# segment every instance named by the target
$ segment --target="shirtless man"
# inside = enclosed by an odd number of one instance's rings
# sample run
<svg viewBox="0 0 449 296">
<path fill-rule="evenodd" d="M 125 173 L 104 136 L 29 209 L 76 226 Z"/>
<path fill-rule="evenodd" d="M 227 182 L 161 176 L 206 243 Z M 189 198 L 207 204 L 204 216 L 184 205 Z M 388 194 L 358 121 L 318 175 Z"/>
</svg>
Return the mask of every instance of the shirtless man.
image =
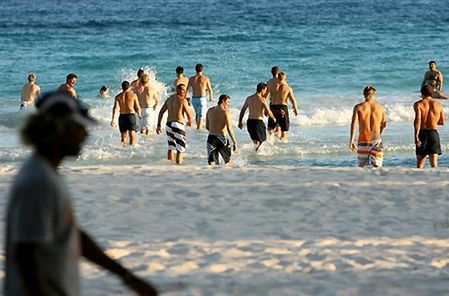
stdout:
<svg viewBox="0 0 449 296">
<path fill-rule="evenodd" d="M 414 104 L 415 117 L 414 122 L 414 129 L 417 163 L 417 168 L 424 168 L 426 156 L 429 155 L 431 167 L 438 167 L 438 155 L 441 155 L 441 151 L 439 135 L 437 129 L 439 125 L 445 125 L 445 117 L 443 109 L 440 103 L 432 99 L 432 94 L 433 90 L 432 86 L 426 85 L 421 88 L 422 99 L 418 101 Z"/>
<path fill-rule="evenodd" d="M 20 109 L 26 108 L 27 107 L 34 106 L 35 101 L 40 95 L 40 86 L 35 83 L 36 77 L 34 73 L 30 73 L 28 76 L 28 83 L 23 86 L 21 92 L 21 100 Z"/>
<path fill-rule="evenodd" d="M 130 83 L 127 81 L 123 81 L 121 86 L 123 91 L 116 96 L 115 99 L 112 114 L 111 126 L 114 127 L 115 125 L 115 116 L 118 111 L 120 114 L 118 120 L 119 128 L 121 135 L 121 143 L 126 146 L 127 135 L 129 134 L 130 139 L 128 144 L 133 145 L 137 143 L 136 133 L 137 129 L 136 117 L 135 114 L 137 113 L 138 117 L 142 118 L 141 114 L 141 110 L 138 98 L 136 94 L 131 90 Z"/>
<path fill-rule="evenodd" d="M 371 164 L 374 167 L 381 167 L 383 163 L 383 158 L 384 150 L 381 135 L 386 126 L 386 117 L 384 108 L 382 105 L 375 101 L 376 89 L 372 86 L 366 86 L 363 92 L 365 98 L 364 102 L 355 105 L 353 112 L 350 130 L 350 134 L 349 147 L 351 151 L 357 151 L 358 161 L 359 166 L 363 167 Z M 359 127 L 358 145 L 354 143 L 355 130 L 357 123 Z"/>
<path fill-rule="evenodd" d="M 74 88 L 75 83 L 76 85 L 77 79 L 77 75 L 73 73 L 71 73 L 66 76 L 66 83 L 62 84 L 58 89 L 58 91 L 65 93 L 69 95 L 75 99 L 77 99 L 77 94 L 75 89 Z"/>
<path fill-rule="evenodd" d="M 144 75 L 144 71 L 143 69 L 139 69 L 137 72 L 137 79 L 133 80 L 131 83 L 131 87 L 134 92 L 135 92 L 136 88 L 139 86 L 140 82 L 140 78 L 143 73 Z"/>
<path fill-rule="evenodd" d="M 219 98 L 217 106 L 211 108 L 207 111 L 206 118 L 206 128 L 209 132 L 207 141 L 208 161 L 208 165 L 219 164 L 219 153 L 220 153 L 226 165 L 231 163 L 231 147 L 230 142 L 226 135 L 229 134 L 233 143 L 232 149 L 234 152 L 237 148 L 237 144 L 232 123 L 232 117 L 228 110 L 232 99 L 227 95 L 222 94 Z"/>
<path fill-rule="evenodd" d="M 271 70 L 272 76 L 272 78 L 271 79 L 267 81 L 266 86 L 267 84 L 267 90 L 265 94 L 265 98 L 270 99 L 270 102 L 274 89 L 275 91 L 275 87 L 279 80 L 278 81 L 278 76 L 280 72 L 280 68 L 276 66 L 273 66 Z"/>
<path fill-rule="evenodd" d="M 247 122 L 247 126 L 248 132 L 255 146 L 255 150 L 258 151 L 259 147 L 266 139 L 266 128 L 265 124 L 263 120 L 265 113 L 271 118 L 274 123 L 276 120 L 269 108 L 266 101 L 265 97 L 267 90 L 267 85 L 264 83 L 259 83 L 257 86 L 256 93 L 250 96 L 246 99 L 244 104 L 240 112 L 238 126 L 241 130 L 243 127 L 243 122 L 242 122 L 246 109 L 249 108 L 249 114 Z"/>
<path fill-rule="evenodd" d="M 183 160 L 183 153 L 185 152 L 186 142 L 186 136 L 184 122 L 184 115 L 188 116 L 186 126 L 191 126 L 192 122 L 192 116 L 188 107 L 187 102 L 185 99 L 186 93 L 186 86 L 183 84 L 179 84 L 176 89 L 177 93 L 172 95 L 166 100 L 159 113 L 156 133 L 161 134 L 161 125 L 162 117 L 167 110 L 168 112 L 166 127 L 166 132 L 168 140 L 168 150 L 167 157 L 169 161 L 173 161 L 175 158 L 174 151 L 176 150 L 176 164 L 182 164 Z"/>
<path fill-rule="evenodd" d="M 172 89 L 176 90 L 176 87 L 180 84 L 188 85 L 189 79 L 189 78 L 184 75 L 184 71 L 183 67 L 179 66 L 176 68 L 176 72 L 177 78 L 174 82 L 173 84 L 174 88 Z M 188 103 L 189 107 L 191 105 L 190 100 L 190 98 L 187 92 L 186 97 L 187 95 L 186 99 Z"/>
<path fill-rule="evenodd" d="M 155 91 L 150 88 L 149 83 L 149 79 L 147 74 L 142 74 L 139 79 L 139 83 L 134 90 L 138 97 L 142 115 L 142 119 L 140 121 L 140 133 L 146 135 L 150 135 L 153 130 L 153 115 L 156 109 L 159 102 L 159 98 Z"/>
<path fill-rule="evenodd" d="M 268 129 L 270 133 L 270 141 L 274 143 L 274 134 L 276 126 L 279 125 L 281 129 L 281 135 L 280 140 L 283 142 L 287 142 L 287 133 L 289 129 L 289 116 L 288 111 L 287 100 L 290 100 L 293 106 L 293 111 L 296 117 L 298 114 L 298 105 L 292 89 L 286 82 L 286 75 L 283 71 L 278 74 L 278 83 L 274 87 L 272 92 L 271 103 L 270 108 L 276 120 L 274 122 L 272 118 L 269 118 L 268 123 Z"/>
<path fill-rule="evenodd" d="M 203 64 L 197 64 L 195 69 L 197 73 L 195 76 L 190 77 L 187 87 L 187 93 L 189 90 L 189 88 L 192 88 L 192 104 L 194 108 L 196 115 L 195 120 L 196 118 L 197 129 L 201 129 L 202 125 L 202 118 L 206 111 L 206 107 L 207 103 L 206 98 L 206 92 L 209 92 L 209 100 L 212 101 L 213 91 L 211 85 L 210 80 L 207 76 L 203 75 Z"/>
<path fill-rule="evenodd" d="M 443 75 L 436 67 L 436 62 L 434 61 L 430 61 L 429 64 L 429 71 L 426 72 L 421 86 L 429 85 L 432 89 L 432 96 L 433 98 L 442 99 L 449 99 L 444 95 L 442 93 L 443 83 L 444 79 Z"/>
</svg>

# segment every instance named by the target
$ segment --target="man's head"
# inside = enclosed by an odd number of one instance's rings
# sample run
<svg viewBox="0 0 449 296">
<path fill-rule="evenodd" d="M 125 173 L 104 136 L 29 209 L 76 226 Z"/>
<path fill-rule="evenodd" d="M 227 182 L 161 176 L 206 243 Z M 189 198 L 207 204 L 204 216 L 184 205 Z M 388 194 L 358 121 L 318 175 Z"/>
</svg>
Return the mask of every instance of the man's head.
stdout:
<svg viewBox="0 0 449 296">
<path fill-rule="evenodd" d="M 216 105 L 220 106 L 221 105 L 224 109 L 228 109 L 228 108 L 230 104 L 231 99 L 228 95 L 224 94 L 220 96 L 218 100 L 218 104 Z"/>
<path fill-rule="evenodd" d="M 366 99 L 370 99 L 374 98 L 376 93 L 376 89 L 373 86 L 369 85 L 364 88 L 363 94 L 365 98 Z"/>
<path fill-rule="evenodd" d="M 280 71 L 280 68 L 278 66 L 274 66 L 271 68 L 271 72 L 274 78 L 276 78 L 278 75 Z"/>
<path fill-rule="evenodd" d="M 284 72 L 279 72 L 278 76 L 277 76 L 279 81 L 285 81 L 287 76 Z"/>
<path fill-rule="evenodd" d="M 186 93 L 186 85 L 181 83 L 182 84 L 177 85 L 176 87 L 176 91 L 178 96 L 185 97 Z"/>
<path fill-rule="evenodd" d="M 202 64 L 197 64 L 195 67 L 196 72 L 199 73 L 203 71 L 204 67 Z"/>
<path fill-rule="evenodd" d="M 258 83 L 257 86 L 256 91 L 257 89 L 257 93 L 264 95 L 265 94 L 267 89 L 267 85 L 265 83 L 261 82 L 262 83 Z"/>
<path fill-rule="evenodd" d="M 36 103 L 37 112 L 29 117 L 21 131 L 22 141 L 26 144 L 35 148 L 40 154 L 45 155 L 56 156 L 62 158 L 66 156 L 77 156 L 81 150 L 81 146 L 87 137 L 86 127 L 97 123 L 95 119 L 88 114 L 88 109 L 81 101 L 76 100 L 64 93 L 58 92 L 44 94 Z M 49 155 L 54 152 L 58 155 Z"/>
<path fill-rule="evenodd" d="M 142 85 L 146 84 L 149 80 L 149 78 L 147 74 L 142 74 L 139 79 Z"/>
<path fill-rule="evenodd" d="M 77 75 L 73 73 L 71 73 L 66 76 L 66 83 L 71 86 L 73 87 L 77 81 Z"/>
<path fill-rule="evenodd" d="M 184 68 L 180 66 L 179 65 L 176 69 L 176 73 L 179 75 L 183 74 L 184 70 Z"/>
<path fill-rule="evenodd" d="M 421 87 L 421 92 L 422 98 L 429 97 L 431 97 L 433 92 L 433 90 L 431 86 L 430 85 L 426 85 Z"/>
<path fill-rule="evenodd" d="M 125 91 L 129 89 L 130 85 L 131 84 L 127 81 L 123 81 L 121 84 L 122 90 Z"/>
<path fill-rule="evenodd" d="M 137 77 L 140 78 L 143 73 L 144 75 L 144 70 L 143 69 L 139 69 L 137 72 Z"/>
<path fill-rule="evenodd" d="M 436 62 L 432 60 L 433 61 L 429 61 L 428 65 L 429 63 L 429 69 L 433 71 L 436 69 Z"/>
<path fill-rule="evenodd" d="M 34 82 L 36 79 L 36 77 L 34 73 L 30 73 L 28 76 L 28 81 L 30 82 Z"/>
</svg>

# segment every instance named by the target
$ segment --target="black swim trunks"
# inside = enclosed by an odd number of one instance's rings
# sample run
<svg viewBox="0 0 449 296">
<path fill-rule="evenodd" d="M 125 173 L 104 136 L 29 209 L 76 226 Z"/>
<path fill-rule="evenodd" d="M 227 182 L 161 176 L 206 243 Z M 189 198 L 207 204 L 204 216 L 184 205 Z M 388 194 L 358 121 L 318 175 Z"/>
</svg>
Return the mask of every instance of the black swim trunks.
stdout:
<svg viewBox="0 0 449 296">
<path fill-rule="evenodd" d="M 120 114 L 118 119 L 119 127 L 120 132 L 123 133 L 127 131 L 137 131 L 138 127 L 137 128 L 136 116 L 133 112 L 132 114 Z"/>
<path fill-rule="evenodd" d="M 441 155 L 441 149 L 439 135 L 437 130 L 421 130 L 418 136 L 421 143 L 421 147 L 416 147 L 416 155 L 420 155 L 423 156 L 432 154 L 436 154 Z"/>
<path fill-rule="evenodd" d="M 268 130 L 272 130 L 276 128 L 279 125 L 282 131 L 288 131 L 289 129 L 289 122 L 288 107 L 285 105 L 271 105 L 270 108 L 276 120 L 276 122 L 274 122 L 270 117 L 268 120 Z"/>
<path fill-rule="evenodd" d="M 207 140 L 208 162 L 209 164 L 216 163 L 214 164 L 219 164 L 219 153 L 220 153 L 225 163 L 229 162 L 231 158 L 232 150 L 231 145 L 229 139 L 224 136 L 210 135 L 209 135 Z"/>
<path fill-rule="evenodd" d="M 257 141 L 260 143 L 264 142 L 266 139 L 266 128 L 265 124 L 262 120 L 252 119 L 248 119 L 247 122 L 247 129 L 250 136 L 253 141 Z"/>
</svg>

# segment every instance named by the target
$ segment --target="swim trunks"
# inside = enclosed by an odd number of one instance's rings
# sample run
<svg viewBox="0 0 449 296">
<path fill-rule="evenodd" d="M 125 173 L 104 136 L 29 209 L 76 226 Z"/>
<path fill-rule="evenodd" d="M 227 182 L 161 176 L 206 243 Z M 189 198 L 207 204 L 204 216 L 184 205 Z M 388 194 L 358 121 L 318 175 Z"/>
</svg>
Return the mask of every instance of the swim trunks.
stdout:
<svg viewBox="0 0 449 296">
<path fill-rule="evenodd" d="M 284 131 L 288 131 L 289 129 L 289 120 L 288 109 L 287 105 L 270 105 L 270 108 L 276 120 L 276 122 L 274 122 L 270 117 L 268 120 L 268 130 L 272 130 L 276 128 L 276 126 L 280 126 L 281 130 Z"/>
<path fill-rule="evenodd" d="M 174 121 L 172 122 L 167 122 L 166 127 L 166 132 L 168 140 L 168 150 L 176 150 L 176 151 L 181 153 L 185 152 L 186 144 L 186 136 L 184 124 Z"/>
<path fill-rule="evenodd" d="M 153 113 L 153 108 L 141 108 L 141 111 L 142 117 L 140 120 L 139 124 L 141 129 L 145 129 L 152 130 L 153 117 L 154 111 Z"/>
<path fill-rule="evenodd" d="M 381 167 L 383 163 L 384 147 L 380 135 L 368 135 L 364 136 L 360 136 L 358 141 L 357 150 L 358 163 L 361 168 L 368 165 L 372 165 L 375 167 Z"/>
<path fill-rule="evenodd" d="M 136 117 L 134 113 L 130 113 L 132 114 L 120 114 L 118 119 L 119 127 L 120 132 L 123 133 L 127 131 L 137 131 L 137 128 Z"/>
<path fill-rule="evenodd" d="M 257 141 L 260 143 L 264 142 L 266 139 L 266 128 L 265 124 L 263 120 L 253 119 L 248 119 L 247 122 L 247 129 L 250 136 L 253 141 Z"/>
<path fill-rule="evenodd" d="M 219 163 L 219 152 L 222 157 L 225 163 L 228 163 L 230 160 L 232 152 L 231 153 L 232 150 L 230 142 L 228 138 L 224 136 L 213 135 L 209 135 L 207 140 L 208 162 L 209 164 L 214 163 L 218 165 Z"/>
<path fill-rule="evenodd" d="M 195 112 L 198 117 L 201 118 L 203 117 L 203 114 L 206 114 L 207 100 L 205 96 L 193 96 L 191 102 L 193 106 Z"/>
<path fill-rule="evenodd" d="M 421 146 L 420 147 L 416 147 L 416 155 L 423 155 L 423 156 L 432 154 L 436 154 L 441 155 L 441 151 L 440 140 L 439 135 L 437 130 L 420 130 L 418 137 L 421 142 Z"/>
</svg>

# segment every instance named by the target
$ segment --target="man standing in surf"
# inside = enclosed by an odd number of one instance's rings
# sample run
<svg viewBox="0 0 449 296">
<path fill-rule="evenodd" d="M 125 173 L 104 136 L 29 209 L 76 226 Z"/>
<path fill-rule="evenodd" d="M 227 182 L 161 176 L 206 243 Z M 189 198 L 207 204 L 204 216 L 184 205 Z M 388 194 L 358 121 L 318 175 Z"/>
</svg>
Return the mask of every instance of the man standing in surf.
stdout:
<svg viewBox="0 0 449 296">
<path fill-rule="evenodd" d="M 71 96 L 72 98 L 77 99 L 77 93 L 74 87 L 77 81 L 77 75 L 73 73 L 71 73 L 66 76 L 66 83 L 63 84 L 59 86 L 58 91 L 61 92 L 65 93 Z"/>
<path fill-rule="evenodd" d="M 238 126 L 241 130 L 243 127 L 243 118 L 246 111 L 249 107 L 249 114 L 247 122 L 247 129 L 250 136 L 255 146 L 255 149 L 257 152 L 261 145 L 266 139 L 266 127 L 264 121 L 264 114 L 267 114 L 274 123 L 276 120 L 269 108 L 266 101 L 265 97 L 267 90 L 267 85 L 264 83 L 259 83 L 257 86 L 256 93 L 250 96 L 246 99 L 244 104 L 240 112 Z"/>
<path fill-rule="evenodd" d="M 144 73 L 139 78 L 140 83 L 135 86 L 134 91 L 138 98 L 141 110 L 142 117 L 139 124 L 140 126 L 140 133 L 143 135 L 151 135 L 153 132 L 154 123 L 153 119 L 155 115 L 155 111 L 159 102 L 158 96 L 154 90 L 150 87 L 149 83 L 149 79 L 148 75 Z"/>
<path fill-rule="evenodd" d="M 429 71 L 426 72 L 421 86 L 425 86 L 427 85 L 431 86 L 432 92 L 432 97 L 438 99 L 449 99 L 444 95 L 442 94 L 443 82 L 444 78 L 442 73 L 437 69 L 435 61 L 430 61 L 429 64 Z"/>
<path fill-rule="evenodd" d="M 384 148 L 381 135 L 386 126 L 386 116 L 384 106 L 375 101 L 376 89 L 372 86 L 366 86 L 363 92 L 365 99 L 365 101 L 356 105 L 353 110 L 350 132 L 349 148 L 353 151 L 357 151 L 358 163 L 360 167 L 364 167 L 371 164 L 374 167 L 381 167 L 383 163 Z M 357 146 L 354 141 L 355 131 L 357 123 L 359 126 L 359 133 Z"/>
<path fill-rule="evenodd" d="M 188 116 L 186 126 L 191 126 L 192 118 L 186 99 L 186 86 L 183 84 L 179 84 L 176 89 L 177 93 L 172 95 L 166 100 L 159 113 L 156 132 L 159 134 L 161 133 L 161 125 L 162 117 L 167 110 L 168 112 L 166 127 L 166 132 L 168 140 L 168 148 L 167 159 L 171 161 L 175 160 L 175 156 L 174 152 L 176 151 L 176 164 L 182 164 L 183 160 L 183 153 L 185 152 L 186 144 L 186 136 L 184 122 L 184 115 Z"/>
<path fill-rule="evenodd" d="M 421 90 L 422 99 L 418 101 L 414 104 L 415 117 L 414 122 L 414 129 L 417 163 L 417 168 L 424 168 L 426 156 L 429 155 L 431 167 L 438 167 L 438 155 L 441 155 L 441 151 L 439 135 L 437 129 L 439 125 L 445 125 L 445 117 L 443 109 L 440 103 L 432 99 L 432 87 L 428 85 L 422 87 Z"/>
<path fill-rule="evenodd" d="M 202 64 L 197 64 L 195 68 L 197 74 L 189 78 L 189 81 L 186 90 L 186 95 L 191 87 L 192 89 L 192 104 L 194 108 L 196 115 L 195 119 L 197 125 L 197 129 L 201 129 L 202 125 L 202 117 L 205 116 L 207 104 L 206 96 L 206 92 L 210 93 L 209 94 L 209 101 L 212 101 L 213 91 L 210 80 L 207 76 L 203 75 L 203 70 L 204 68 Z"/>
<path fill-rule="evenodd" d="M 281 130 L 281 135 L 280 140 L 285 143 L 287 142 L 287 133 L 289 129 L 289 120 L 288 105 L 287 100 L 290 100 L 293 106 L 293 111 L 296 117 L 298 114 L 298 105 L 292 89 L 286 81 L 286 75 L 283 71 L 278 74 L 278 83 L 274 87 L 271 94 L 271 103 L 270 108 L 276 120 L 269 118 L 268 123 L 268 130 L 270 134 L 270 142 L 274 143 L 274 134 L 277 126 L 279 126 Z"/>
</svg>

